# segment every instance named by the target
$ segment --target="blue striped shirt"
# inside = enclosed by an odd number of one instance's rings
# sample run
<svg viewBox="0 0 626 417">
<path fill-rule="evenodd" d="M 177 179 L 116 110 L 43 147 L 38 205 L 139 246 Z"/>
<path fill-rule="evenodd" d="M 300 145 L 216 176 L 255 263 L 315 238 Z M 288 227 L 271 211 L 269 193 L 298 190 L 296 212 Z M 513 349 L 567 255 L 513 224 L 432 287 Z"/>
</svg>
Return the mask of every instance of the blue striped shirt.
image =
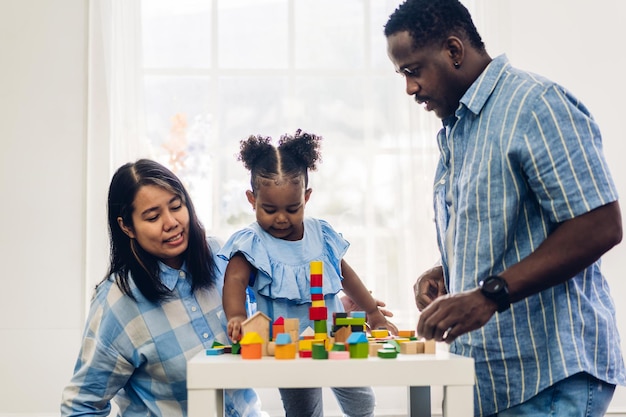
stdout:
<svg viewBox="0 0 626 417">
<path fill-rule="evenodd" d="M 599 128 L 586 108 L 562 87 L 544 78 L 512 68 L 505 56 L 495 58 L 463 96 L 455 115 L 445 121 L 438 138 L 441 153 L 434 184 L 435 222 L 448 293 L 475 289 L 482 278 L 502 272 L 531 254 L 560 223 L 617 200 L 617 193 L 604 158 Z M 452 352 L 475 358 L 476 368 L 475 415 L 489 415 L 524 402 L 545 388 L 575 373 L 584 371 L 612 384 L 625 384 L 626 376 L 615 318 L 614 304 L 598 261 L 568 281 L 513 304 L 509 310 L 496 315 L 482 328 L 459 337 L 450 347 Z"/>
<path fill-rule="evenodd" d="M 162 302 L 153 303 L 146 300 L 130 279 L 131 289 L 137 301 L 122 293 L 111 277 L 97 287 L 88 316 L 82 345 L 71 382 L 64 390 L 61 411 L 61 416 L 109 415 L 110 400 L 114 399 L 124 417 L 145 416 L 187 416 L 186 363 L 193 355 L 217 341 L 223 344 L 229 344 L 225 330 L 226 323 L 221 301 L 222 280 L 212 289 L 192 292 L 190 277 L 184 265 L 179 271 L 160 263 L 162 283 L 172 292 L 172 297 Z M 250 389 L 238 390 L 225 390 L 225 414 L 232 417 L 261 415 L 260 404 L 255 392 Z M 214 256 L 220 269 L 219 280 L 223 279 L 224 262 Z M 218 249 L 216 241 L 210 240 L 214 254 Z"/>
</svg>

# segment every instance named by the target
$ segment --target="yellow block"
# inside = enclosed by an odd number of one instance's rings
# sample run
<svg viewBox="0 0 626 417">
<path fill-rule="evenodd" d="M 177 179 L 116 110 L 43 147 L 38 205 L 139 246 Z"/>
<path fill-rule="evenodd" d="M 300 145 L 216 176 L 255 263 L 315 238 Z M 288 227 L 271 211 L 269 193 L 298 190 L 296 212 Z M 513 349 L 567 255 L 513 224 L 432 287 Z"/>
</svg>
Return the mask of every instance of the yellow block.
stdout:
<svg viewBox="0 0 626 417">
<path fill-rule="evenodd" d="M 374 338 L 385 338 L 389 336 L 389 333 L 387 329 L 378 329 L 374 330 L 371 330 L 371 336 Z"/>
<path fill-rule="evenodd" d="M 321 261 L 311 261 L 310 264 L 310 274 L 317 275 L 322 275 L 323 273 L 323 262 Z"/>
<path fill-rule="evenodd" d="M 324 307 L 325 305 L 325 300 L 316 300 L 312 301 L 312 307 Z"/>
</svg>

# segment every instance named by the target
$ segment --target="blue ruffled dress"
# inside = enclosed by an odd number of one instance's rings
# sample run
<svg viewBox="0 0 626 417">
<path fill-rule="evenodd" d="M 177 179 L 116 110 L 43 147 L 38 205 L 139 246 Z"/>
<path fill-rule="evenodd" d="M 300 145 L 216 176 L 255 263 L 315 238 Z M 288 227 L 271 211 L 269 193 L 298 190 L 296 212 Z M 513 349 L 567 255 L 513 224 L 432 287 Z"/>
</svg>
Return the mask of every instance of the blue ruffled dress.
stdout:
<svg viewBox="0 0 626 417">
<path fill-rule="evenodd" d="M 332 325 L 332 313 L 345 311 L 338 295 L 342 288 L 341 261 L 350 244 L 324 220 L 312 218 L 304 218 L 304 239 L 297 241 L 289 241 L 275 238 L 265 231 L 255 222 L 243 229 L 234 233 L 223 246 L 217 256 L 227 260 L 240 251 L 257 270 L 256 274 L 250 277 L 250 285 L 256 298 L 257 309 L 270 317 L 273 321 L 280 317 L 287 318 L 299 318 L 300 334 L 308 327 L 314 328 L 309 316 L 309 309 L 311 305 L 310 268 L 310 261 L 323 261 L 323 292 L 328 314 L 328 330 Z"/>
</svg>

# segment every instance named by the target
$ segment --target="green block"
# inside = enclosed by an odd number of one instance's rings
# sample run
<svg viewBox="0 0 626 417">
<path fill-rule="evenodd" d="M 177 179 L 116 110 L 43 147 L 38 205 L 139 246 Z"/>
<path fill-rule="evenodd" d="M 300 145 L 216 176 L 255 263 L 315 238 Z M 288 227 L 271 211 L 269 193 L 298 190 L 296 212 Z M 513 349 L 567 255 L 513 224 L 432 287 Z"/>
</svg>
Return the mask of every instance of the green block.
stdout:
<svg viewBox="0 0 626 417">
<path fill-rule="evenodd" d="M 379 349 L 377 353 L 378 357 L 383 358 L 396 358 L 398 353 L 395 349 L 391 349 L 383 348 L 384 349 Z"/>
<path fill-rule="evenodd" d="M 350 356 L 351 359 L 358 359 L 367 358 L 369 354 L 369 348 L 368 343 L 359 343 L 355 344 L 352 344 L 349 346 Z"/>
<path fill-rule="evenodd" d="M 314 326 L 314 331 L 317 335 L 317 333 L 322 333 L 326 334 L 327 332 L 327 321 L 325 320 L 316 320 L 313 322 Z"/>
<path fill-rule="evenodd" d="M 312 345 L 312 358 L 315 359 L 328 359 L 328 353 L 325 348 L 325 345 L 321 343 L 315 343 L 313 344 Z"/>
</svg>

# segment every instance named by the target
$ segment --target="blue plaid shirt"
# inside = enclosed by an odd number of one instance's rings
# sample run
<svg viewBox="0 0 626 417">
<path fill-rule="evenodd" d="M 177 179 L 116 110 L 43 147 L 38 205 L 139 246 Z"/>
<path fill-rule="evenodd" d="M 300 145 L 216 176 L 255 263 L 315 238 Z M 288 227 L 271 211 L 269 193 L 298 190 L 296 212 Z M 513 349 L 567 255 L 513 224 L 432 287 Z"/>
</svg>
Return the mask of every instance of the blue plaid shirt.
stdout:
<svg viewBox="0 0 626 417">
<path fill-rule="evenodd" d="M 531 254 L 560 223 L 617 200 L 616 190 L 603 155 L 599 128 L 586 108 L 567 91 L 546 79 L 512 68 L 504 55 L 494 60 L 466 92 L 455 115 L 446 121 L 438 136 L 441 155 L 435 178 L 434 195 L 437 233 L 448 293 L 455 293 L 476 288 L 481 279 L 501 272 Z M 614 304 L 598 261 L 568 281 L 513 304 L 509 310 L 496 315 L 482 328 L 459 337 L 451 346 L 451 352 L 474 357 L 476 366 L 475 415 L 489 415 L 524 402 L 545 388 L 582 370 L 612 384 L 625 384 L 626 378 L 616 323 Z"/>
<path fill-rule="evenodd" d="M 190 278 L 184 265 L 179 271 L 160 263 L 162 283 L 172 291 L 173 297 L 158 303 L 148 302 L 131 282 L 132 292 L 137 301 L 123 294 L 111 277 L 97 287 L 88 316 L 81 349 L 70 384 L 64 389 L 61 416 L 108 415 L 111 398 L 115 400 L 122 416 L 187 416 L 186 364 L 188 359 L 203 349 L 211 347 L 215 340 L 223 344 L 229 344 L 225 330 L 226 323 L 221 301 L 222 281 L 212 290 L 191 291 Z M 232 417 L 261 415 L 260 404 L 255 392 L 250 389 L 238 390 L 225 390 L 225 406 L 227 415 Z M 219 277 L 223 279 L 224 261 L 215 257 L 220 270 Z M 218 250 L 216 241 L 209 240 L 214 251 Z"/>
</svg>

